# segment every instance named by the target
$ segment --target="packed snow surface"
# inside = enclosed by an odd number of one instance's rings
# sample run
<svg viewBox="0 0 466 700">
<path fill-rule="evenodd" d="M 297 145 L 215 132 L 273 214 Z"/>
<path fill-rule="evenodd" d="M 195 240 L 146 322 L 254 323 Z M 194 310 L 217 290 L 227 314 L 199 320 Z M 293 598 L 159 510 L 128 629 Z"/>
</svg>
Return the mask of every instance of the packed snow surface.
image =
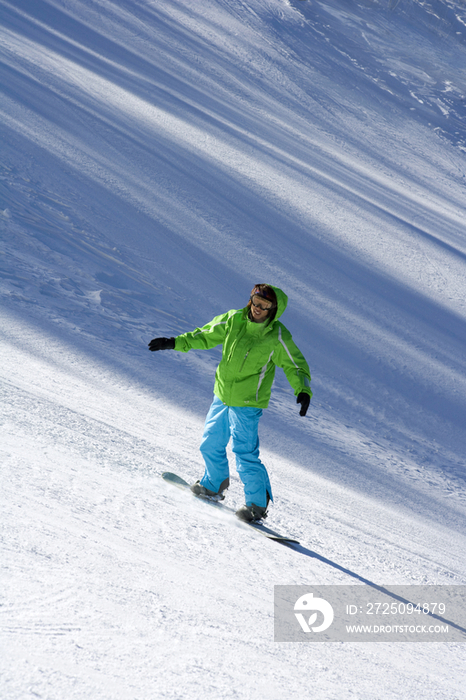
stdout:
<svg viewBox="0 0 466 700">
<path fill-rule="evenodd" d="M 142 700 L 169 699 L 463 700 L 466 645 L 438 643 L 279 643 L 274 641 L 274 585 L 466 585 L 466 281 L 466 8 L 453 0 L 18 0 L 0 0 L 1 99 L 0 220 L 1 231 L 0 580 L 0 696 L 2 700 Z M 261 421 L 261 451 L 275 494 L 269 525 L 301 541 L 294 549 L 267 540 L 229 516 L 164 483 L 159 474 L 168 469 L 193 482 L 204 473 L 198 446 L 220 352 L 148 352 L 148 340 L 194 329 L 226 310 L 244 307 L 256 282 L 271 282 L 289 294 L 289 306 L 282 319 L 310 364 L 314 395 L 308 415 L 302 419 L 283 373 L 277 374 L 272 401 Z M 231 508 L 243 504 L 242 488 L 232 461 Z"/>
</svg>

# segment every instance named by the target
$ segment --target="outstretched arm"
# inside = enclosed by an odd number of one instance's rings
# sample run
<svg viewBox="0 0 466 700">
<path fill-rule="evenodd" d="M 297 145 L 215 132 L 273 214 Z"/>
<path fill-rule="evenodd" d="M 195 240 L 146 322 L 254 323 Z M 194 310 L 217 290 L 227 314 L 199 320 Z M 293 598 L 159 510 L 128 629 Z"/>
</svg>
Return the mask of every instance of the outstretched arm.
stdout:
<svg viewBox="0 0 466 700">
<path fill-rule="evenodd" d="M 150 341 L 149 346 L 149 350 L 173 349 L 183 352 L 187 352 L 192 349 L 210 349 L 224 342 L 228 320 L 233 315 L 238 312 L 234 310 L 221 315 L 217 316 L 211 321 L 203 326 L 192 331 L 180 335 L 175 338 L 156 338 Z"/>
</svg>

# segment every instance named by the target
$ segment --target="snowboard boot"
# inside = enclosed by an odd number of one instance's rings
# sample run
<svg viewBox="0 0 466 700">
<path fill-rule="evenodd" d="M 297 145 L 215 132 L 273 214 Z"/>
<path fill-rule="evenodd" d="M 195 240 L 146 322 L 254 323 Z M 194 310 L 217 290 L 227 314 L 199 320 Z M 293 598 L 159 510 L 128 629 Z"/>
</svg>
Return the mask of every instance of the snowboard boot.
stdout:
<svg viewBox="0 0 466 700">
<path fill-rule="evenodd" d="M 260 507 L 254 504 L 250 506 L 244 505 L 236 511 L 236 516 L 241 520 L 249 523 L 253 522 L 257 522 L 266 518 L 267 516 L 267 507 Z"/>
<path fill-rule="evenodd" d="M 201 485 L 199 480 L 189 487 L 194 494 L 194 495 L 199 497 L 204 498 L 215 501 L 221 501 L 225 499 L 224 491 L 228 488 L 229 484 L 229 479 L 227 478 L 221 484 L 218 493 L 208 489 Z"/>
</svg>

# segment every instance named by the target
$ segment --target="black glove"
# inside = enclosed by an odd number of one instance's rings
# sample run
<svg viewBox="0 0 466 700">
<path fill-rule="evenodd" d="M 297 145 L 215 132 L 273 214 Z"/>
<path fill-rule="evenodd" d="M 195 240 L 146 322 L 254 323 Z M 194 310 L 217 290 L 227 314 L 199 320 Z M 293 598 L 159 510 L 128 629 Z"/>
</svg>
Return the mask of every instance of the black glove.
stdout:
<svg viewBox="0 0 466 700">
<path fill-rule="evenodd" d="M 160 338 L 154 338 L 149 342 L 148 346 L 151 351 L 156 351 L 160 350 L 175 349 L 175 337 L 167 338 L 162 337 Z"/>
<path fill-rule="evenodd" d="M 305 416 L 309 407 L 310 401 L 310 395 L 304 392 L 302 392 L 298 394 L 296 403 L 301 404 L 300 414 L 298 415 L 302 416 Z"/>
</svg>

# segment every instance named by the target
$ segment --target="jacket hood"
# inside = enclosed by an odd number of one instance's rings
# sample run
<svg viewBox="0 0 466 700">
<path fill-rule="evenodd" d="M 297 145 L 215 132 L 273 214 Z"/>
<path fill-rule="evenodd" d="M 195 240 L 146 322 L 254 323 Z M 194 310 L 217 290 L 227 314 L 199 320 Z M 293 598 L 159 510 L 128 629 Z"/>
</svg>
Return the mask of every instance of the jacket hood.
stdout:
<svg viewBox="0 0 466 700">
<path fill-rule="evenodd" d="M 287 306 L 288 298 L 286 294 L 279 288 L 273 285 L 268 285 L 274 290 L 277 300 L 277 311 L 275 316 L 274 321 L 280 318 L 284 312 Z"/>
</svg>

